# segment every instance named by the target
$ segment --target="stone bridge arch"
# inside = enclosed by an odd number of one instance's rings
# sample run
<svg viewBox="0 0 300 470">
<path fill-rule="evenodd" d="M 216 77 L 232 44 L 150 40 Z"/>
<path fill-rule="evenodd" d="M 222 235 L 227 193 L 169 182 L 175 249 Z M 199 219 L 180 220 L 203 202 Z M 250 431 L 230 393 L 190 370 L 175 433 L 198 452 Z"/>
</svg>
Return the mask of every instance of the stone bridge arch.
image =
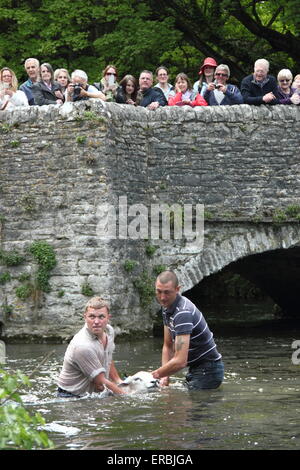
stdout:
<svg viewBox="0 0 300 470">
<path fill-rule="evenodd" d="M 227 224 L 216 225 L 207 229 L 203 252 L 186 260 L 175 268 L 183 291 L 188 291 L 198 284 L 205 278 L 220 271 L 226 267 L 231 266 L 232 270 L 246 278 L 270 296 L 281 309 L 285 316 L 299 317 L 300 309 L 299 283 L 300 279 L 300 230 L 298 222 L 281 225 L 262 223 L 238 225 L 231 223 L 229 228 Z M 207 235 L 214 233 L 213 241 L 207 240 Z M 226 237 L 221 233 L 227 233 Z"/>
</svg>

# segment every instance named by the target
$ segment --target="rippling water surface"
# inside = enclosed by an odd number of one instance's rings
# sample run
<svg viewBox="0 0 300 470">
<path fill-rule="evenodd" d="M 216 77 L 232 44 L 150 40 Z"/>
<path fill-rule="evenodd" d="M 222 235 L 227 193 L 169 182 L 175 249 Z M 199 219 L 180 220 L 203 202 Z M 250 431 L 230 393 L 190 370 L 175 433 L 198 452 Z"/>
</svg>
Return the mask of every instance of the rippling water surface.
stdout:
<svg viewBox="0 0 300 470">
<path fill-rule="evenodd" d="M 225 364 L 225 382 L 218 391 L 188 392 L 184 385 L 185 370 L 173 377 L 170 387 L 146 394 L 110 397 L 101 399 L 95 395 L 80 399 L 60 399 L 56 397 L 56 379 L 61 367 L 66 345 L 11 344 L 7 346 L 7 360 L 5 368 L 12 370 L 20 369 L 28 375 L 38 367 L 31 380 L 33 386 L 22 394 L 23 401 L 31 412 L 39 411 L 46 419 L 48 435 L 59 449 L 90 449 L 121 450 L 136 449 L 167 450 L 233 449 L 300 449 L 300 365 L 292 364 L 292 342 L 300 337 L 298 330 L 257 332 L 245 329 L 240 334 L 215 336 Z M 161 338 L 151 338 L 134 342 L 117 342 L 115 360 L 119 373 L 128 375 L 139 370 L 155 369 L 160 363 L 161 347 Z M 38 366 L 50 351 L 54 351 L 43 365 Z"/>
</svg>

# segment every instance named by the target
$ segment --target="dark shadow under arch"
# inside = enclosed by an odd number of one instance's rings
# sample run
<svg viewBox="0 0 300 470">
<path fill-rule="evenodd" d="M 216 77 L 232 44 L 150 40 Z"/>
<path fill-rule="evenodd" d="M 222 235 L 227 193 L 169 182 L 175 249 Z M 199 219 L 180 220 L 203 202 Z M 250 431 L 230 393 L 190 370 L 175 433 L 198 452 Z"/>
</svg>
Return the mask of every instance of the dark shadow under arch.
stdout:
<svg viewBox="0 0 300 470">
<path fill-rule="evenodd" d="M 296 246 L 288 249 L 281 249 L 271 250 L 260 254 L 250 255 L 230 264 L 217 273 L 205 278 L 198 284 L 191 289 L 184 292 L 184 294 L 199 306 L 203 300 L 211 295 L 217 297 L 231 297 L 237 300 L 251 298 L 260 301 L 270 299 L 279 307 L 280 315 L 285 318 L 296 318 L 300 319 L 300 247 Z"/>
</svg>

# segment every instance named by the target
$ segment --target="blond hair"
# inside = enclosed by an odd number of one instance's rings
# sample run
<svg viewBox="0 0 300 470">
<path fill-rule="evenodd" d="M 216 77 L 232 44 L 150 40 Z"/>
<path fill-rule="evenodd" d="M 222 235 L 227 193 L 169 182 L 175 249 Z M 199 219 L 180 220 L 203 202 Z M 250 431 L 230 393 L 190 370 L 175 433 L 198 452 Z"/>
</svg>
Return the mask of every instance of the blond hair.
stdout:
<svg viewBox="0 0 300 470">
<path fill-rule="evenodd" d="M 107 308 L 108 313 L 110 309 L 110 307 L 109 303 L 105 300 L 98 296 L 94 296 L 88 301 L 85 307 L 85 312 L 90 308 L 96 309 Z"/>
<path fill-rule="evenodd" d="M 63 68 L 59 68 L 54 71 L 54 80 L 57 80 L 58 77 L 61 72 L 65 73 L 69 82 L 71 81 L 71 78 L 67 69 Z"/>
<path fill-rule="evenodd" d="M 293 80 L 293 76 L 291 71 L 288 69 L 284 69 L 280 70 L 277 76 L 277 79 L 280 80 L 282 78 L 288 79 L 292 81 Z"/>
<path fill-rule="evenodd" d="M 9 68 L 9 67 L 5 67 L 1 69 L 0 74 L 0 81 L 3 82 L 2 76 L 4 71 L 9 71 L 12 77 L 11 87 L 10 87 L 15 93 L 18 89 L 18 81 L 16 76 L 12 69 Z"/>
</svg>

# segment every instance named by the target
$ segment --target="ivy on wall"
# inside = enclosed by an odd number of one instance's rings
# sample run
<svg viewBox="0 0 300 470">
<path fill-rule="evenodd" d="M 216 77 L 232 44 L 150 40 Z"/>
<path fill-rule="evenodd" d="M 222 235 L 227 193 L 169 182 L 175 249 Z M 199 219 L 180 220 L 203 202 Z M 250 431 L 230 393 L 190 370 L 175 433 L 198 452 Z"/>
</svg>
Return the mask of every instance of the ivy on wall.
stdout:
<svg viewBox="0 0 300 470">
<path fill-rule="evenodd" d="M 22 300 L 25 300 L 30 297 L 35 295 L 38 291 L 48 293 L 52 290 L 49 281 L 51 276 L 51 272 L 57 264 L 56 257 L 53 247 L 47 242 L 43 240 L 33 241 L 24 254 L 16 250 L 0 250 L 0 265 L 5 266 L 6 270 L 0 274 L 0 283 L 3 284 L 10 282 L 14 279 L 13 275 L 7 269 L 21 265 L 28 260 L 28 255 L 32 257 L 38 265 L 38 267 L 32 280 L 29 273 L 23 273 L 17 276 L 17 280 L 22 284 L 16 288 L 15 292 L 17 297 Z M 3 305 L 2 309 L 4 313 L 12 313 L 12 309 L 11 306 Z"/>
</svg>

